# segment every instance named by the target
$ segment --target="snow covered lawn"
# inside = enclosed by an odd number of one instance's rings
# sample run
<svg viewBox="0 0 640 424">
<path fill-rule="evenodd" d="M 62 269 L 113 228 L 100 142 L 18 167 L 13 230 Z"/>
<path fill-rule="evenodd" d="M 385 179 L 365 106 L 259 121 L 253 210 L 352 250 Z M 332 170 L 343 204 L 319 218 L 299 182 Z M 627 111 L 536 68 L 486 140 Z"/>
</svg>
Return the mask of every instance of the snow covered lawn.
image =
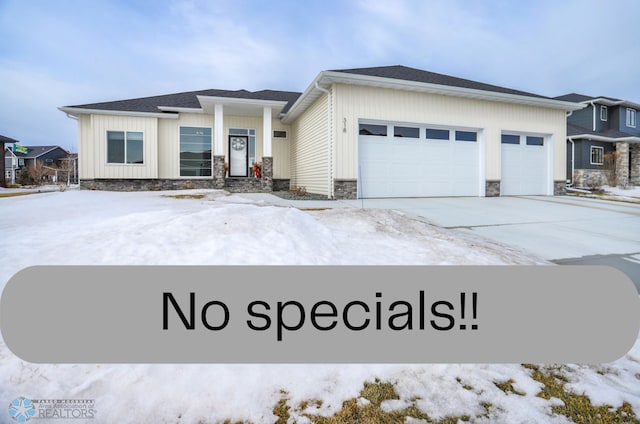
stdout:
<svg viewBox="0 0 640 424">
<path fill-rule="evenodd" d="M 568 393 L 585 394 L 593 405 L 609 405 L 629 421 L 640 415 L 640 343 L 617 362 L 600 366 L 564 365 L 551 368 L 515 364 L 477 365 L 152 365 L 53 365 L 24 363 L 12 354 L 2 342 L 0 346 L 0 401 L 7 403 L 19 396 L 41 399 L 87 398 L 96 400 L 97 422 L 209 423 L 230 421 L 273 422 L 308 422 L 330 416 L 338 420 L 349 407 L 364 416 L 374 410 L 379 421 L 408 417 L 435 420 L 462 418 L 475 422 L 569 422 L 562 409 L 570 410 L 568 398 L 562 401 L 539 376 L 560 375 L 556 382 Z M 217 191 L 118 193 L 71 190 L 14 197 L 0 198 L 0 288 L 20 269 L 33 265 L 56 264 L 241 264 L 547 264 L 543 259 L 463 233 L 437 228 L 392 211 L 349 208 L 307 211 L 270 205 Z M 0 412 L 0 423 L 8 419 L 4 407 Z"/>
</svg>

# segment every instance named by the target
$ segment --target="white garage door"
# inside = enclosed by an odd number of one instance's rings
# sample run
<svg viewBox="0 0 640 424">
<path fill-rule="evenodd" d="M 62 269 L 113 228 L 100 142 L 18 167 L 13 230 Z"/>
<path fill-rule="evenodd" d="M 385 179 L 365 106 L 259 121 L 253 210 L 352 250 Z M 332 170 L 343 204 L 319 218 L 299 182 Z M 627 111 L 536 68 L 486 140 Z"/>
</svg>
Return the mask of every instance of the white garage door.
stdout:
<svg viewBox="0 0 640 424">
<path fill-rule="evenodd" d="M 501 171 L 501 195 L 548 195 L 548 169 L 547 140 L 540 136 L 533 136 L 502 134 Z"/>
<path fill-rule="evenodd" d="M 472 196 L 479 196 L 479 144 L 476 132 L 467 130 L 439 129 L 393 125 L 375 125 L 361 124 L 359 139 L 359 197 L 369 198 L 392 197 Z"/>
</svg>

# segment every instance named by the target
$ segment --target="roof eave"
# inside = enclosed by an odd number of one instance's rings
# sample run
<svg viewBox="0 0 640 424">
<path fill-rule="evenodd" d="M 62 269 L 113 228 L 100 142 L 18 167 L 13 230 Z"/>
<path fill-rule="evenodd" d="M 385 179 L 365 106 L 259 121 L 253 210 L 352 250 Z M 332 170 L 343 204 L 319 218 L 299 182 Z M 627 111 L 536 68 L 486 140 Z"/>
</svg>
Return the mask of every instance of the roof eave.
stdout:
<svg viewBox="0 0 640 424">
<path fill-rule="evenodd" d="M 283 119 L 283 123 L 289 123 L 302 113 L 308 105 L 321 95 L 315 88 L 316 84 L 327 86 L 338 83 L 369 86 L 443 95 L 519 104 L 557 109 L 565 111 L 575 111 L 585 108 L 586 104 L 558 100 L 549 98 L 537 97 L 505 93 L 436 84 L 397 79 L 331 71 L 322 71 L 297 100 Z M 307 100 L 309 96 L 313 97 Z"/>
<path fill-rule="evenodd" d="M 586 139 L 594 141 L 611 142 L 623 142 L 636 143 L 640 143 L 640 137 L 635 136 L 617 137 L 610 137 L 592 134 L 579 134 L 577 135 L 571 135 L 566 137 L 569 139 Z"/>
<path fill-rule="evenodd" d="M 636 109 L 640 109 L 640 104 L 629 101 L 623 100 L 613 100 L 601 97 L 595 98 L 588 100 L 583 101 L 579 103 L 586 105 L 585 107 L 592 103 L 596 103 L 601 104 L 607 106 L 623 106 L 630 107 Z"/>
<path fill-rule="evenodd" d="M 157 112 L 159 113 L 147 112 L 129 111 L 115 110 L 93 109 L 88 108 L 66 107 L 59 107 L 58 109 L 68 114 L 69 115 L 77 117 L 79 115 L 86 114 L 109 115 L 143 117 L 156 118 L 169 119 L 176 119 L 179 117 L 178 113 L 167 113 Z"/>
</svg>

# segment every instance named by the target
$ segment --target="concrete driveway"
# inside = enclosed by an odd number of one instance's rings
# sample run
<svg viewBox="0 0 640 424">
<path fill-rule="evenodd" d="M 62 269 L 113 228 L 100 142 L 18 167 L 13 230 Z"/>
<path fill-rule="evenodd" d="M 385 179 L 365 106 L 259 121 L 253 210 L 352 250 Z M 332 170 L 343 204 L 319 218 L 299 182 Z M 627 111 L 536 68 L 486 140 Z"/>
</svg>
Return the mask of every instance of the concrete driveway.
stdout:
<svg viewBox="0 0 640 424">
<path fill-rule="evenodd" d="M 520 197 L 468 198 L 378 199 L 358 201 L 357 207 L 363 204 L 365 208 L 387 208 L 398 209 L 445 228 L 465 229 L 492 239 L 516 246 L 549 260 L 573 258 L 591 255 L 640 253 L 640 205 L 566 196 L 553 197 L 541 196 Z"/>
<path fill-rule="evenodd" d="M 640 291 L 640 205 L 626 203 L 566 196 L 551 197 L 547 196 L 525 196 L 521 197 L 389 199 L 375 199 L 351 201 L 353 206 L 369 208 L 388 208 L 397 209 L 416 216 L 441 227 L 469 231 L 500 242 L 517 247 L 548 260 L 563 264 L 605 264 L 613 266 L 628 274 Z"/>
</svg>

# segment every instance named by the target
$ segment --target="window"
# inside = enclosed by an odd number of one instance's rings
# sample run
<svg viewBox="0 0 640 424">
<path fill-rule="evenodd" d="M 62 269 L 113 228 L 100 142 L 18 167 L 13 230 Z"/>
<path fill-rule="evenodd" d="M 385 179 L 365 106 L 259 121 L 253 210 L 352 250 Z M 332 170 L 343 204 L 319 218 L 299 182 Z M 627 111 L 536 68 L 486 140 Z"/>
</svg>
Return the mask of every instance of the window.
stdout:
<svg viewBox="0 0 640 424">
<path fill-rule="evenodd" d="M 520 144 L 520 135 L 502 134 L 501 139 L 501 143 L 504 144 L 513 144 L 517 145 Z"/>
<path fill-rule="evenodd" d="M 542 137 L 528 136 L 526 138 L 526 145 L 531 146 L 543 146 L 544 144 L 544 138 Z"/>
<path fill-rule="evenodd" d="M 449 130 L 438 129 L 434 129 L 426 128 L 426 138 L 428 139 L 443 140 L 449 140 L 450 134 Z"/>
<path fill-rule="evenodd" d="M 107 163 L 120 164 L 143 164 L 143 132 L 119 131 L 107 131 Z"/>
<path fill-rule="evenodd" d="M 601 121 L 607 121 L 608 115 L 608 110 L 607 106 L 602 105 L 600 108 L 600 117 Z"/>
<path fill-rule="evenodd" d="M 635 128 L 636 126 L 636 110 L 631 108 L 627 108 L 626 111 L 626 126 L 629 127 Z"/>
<path fill-rule="evenodd" d="M 410 127 L 394 126 L 394 137 L 420 138 L 419 137 L 419 128 Z"/>
<path fill-rule="evenodd" d="M 187 127 L 180 127 L 180 176 L 212 176 L 212 132 L 211 128 Z"/>
<path fill-rule="evenodd" d="M 463 131 L 456 131 L 455 134 L 455 139 L 458 141 L 463 141 L 476 142 L 477 140 L 477 133 L 475 132 Z"/>
<path fill-rule="evenodd" d="M 362 135 L 383 136 L 387 136 L 387 125 L 361 124 L 359 126 L 359 134 Z"/>
<path fill-rule="evenodd" d="M 249 175 L 253 177 L 253 166 L 256 161 L 256 129 L 238 128 L 229 128 L 229 135 L 248 135 L 249 143 L 249 149 L 248 154 L 249 158 L 248 162 L 249 170 Z"/>
<path fill-rule="evenodd" d="M 287 138 L 287 131 L 281 130 L 274 130 L 273 133 L 273 138 Z"/>
<path fill-rule="evenodd" d="M 592 165 L 603 165 L 604 153 L 604 149 L 603 147 L 595 146 L 591 146 L 591 161 L 590 161 Z"/>
</svg>

